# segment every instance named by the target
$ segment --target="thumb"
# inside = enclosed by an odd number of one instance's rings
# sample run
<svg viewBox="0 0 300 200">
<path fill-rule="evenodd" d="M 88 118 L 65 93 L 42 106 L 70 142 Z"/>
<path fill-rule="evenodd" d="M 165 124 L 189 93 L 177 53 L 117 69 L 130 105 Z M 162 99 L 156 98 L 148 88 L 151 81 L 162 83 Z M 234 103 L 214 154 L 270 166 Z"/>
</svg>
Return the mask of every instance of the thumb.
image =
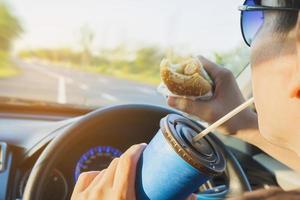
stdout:
<svg viewBox="0 0 300 200">
<path fill-rule="evenodd" d="M 185 200 L 197 200 L 197 195 L 193 194 L 192 194 Z"/>
<path fill-rule="evenodd" d="M 213 80 L 214 80 L 218 79 L 221 72 L 223 72 L 224 68 L 211 61 L 206 58 L 202 56 L 198 56 L 198 58 L 203 65 L 203 67 L 204 67 L 206 71 Z"/>
</svg>

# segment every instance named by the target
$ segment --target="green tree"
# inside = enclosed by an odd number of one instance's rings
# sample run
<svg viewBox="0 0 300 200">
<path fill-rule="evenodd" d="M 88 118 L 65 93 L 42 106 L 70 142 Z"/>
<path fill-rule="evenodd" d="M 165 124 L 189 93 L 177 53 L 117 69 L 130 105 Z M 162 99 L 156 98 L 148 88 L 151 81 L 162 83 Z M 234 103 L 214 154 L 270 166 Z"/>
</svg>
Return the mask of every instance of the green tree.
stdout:
<svg viewBox="0 0 300 200">
<path fill-rule="evenodd" d="M 0 78 L 5 77 L 10 77 L 18 74 L 18 71 L 16 67 L 10 62 L 9 57 L 9 52 L 12 46 L 13 40 L 17 37 L 18 37 L 22 30 L 20 23 L 17 18 L 13 15 L 9 7 L 0 0 Z"/>
<path fill-rule="evenodd" d="M 3 3 L 0 2 L 0 50 L 6 52 L 10 50 L 12 43 L 15 38 L 19 36 L 19 35 L 22 31 L 22 28 L 19 21 L 11 12 L 8 7 L 8 6 Z"/>
<path fill-rule="evenodd" d="M 81 27 L 80 32 L 80 45 L 82 50 L 81 65 L 86 66 L 90 65 L 90 64 L 92 57 L 92 46 L 95 36 L 95 35 L 93 31 L 88 25 L 85 25 Z"/>
</svg>

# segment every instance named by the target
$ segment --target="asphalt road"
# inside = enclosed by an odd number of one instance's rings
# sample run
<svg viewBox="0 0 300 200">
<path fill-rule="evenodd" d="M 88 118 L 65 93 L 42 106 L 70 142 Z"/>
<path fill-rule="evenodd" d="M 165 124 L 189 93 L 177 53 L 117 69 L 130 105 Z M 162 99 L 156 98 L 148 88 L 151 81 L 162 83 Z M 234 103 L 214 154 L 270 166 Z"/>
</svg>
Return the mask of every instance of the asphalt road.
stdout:
<svg viewBox="0 0 300 200">
<path fill-rule="evenodd" d="M 165 100 L 156 90 L 156 86 L 149 85 L 127 80 L 120 79 L 108 76 L 83 72 L 78 70 L 46 64 L 39 62 L 29 62 L 19 60 L 15 60 L 16 64 L 22 71 L 21 75 L 12 78 L 0 79 L 0 96 L 5 96 L 46 101 L 57 102 L 63 104 L 75 104 L 91 106 L 102 106 L 129 103 L 143 103 L 161 105 L 166 105 Z"/>
</svg>

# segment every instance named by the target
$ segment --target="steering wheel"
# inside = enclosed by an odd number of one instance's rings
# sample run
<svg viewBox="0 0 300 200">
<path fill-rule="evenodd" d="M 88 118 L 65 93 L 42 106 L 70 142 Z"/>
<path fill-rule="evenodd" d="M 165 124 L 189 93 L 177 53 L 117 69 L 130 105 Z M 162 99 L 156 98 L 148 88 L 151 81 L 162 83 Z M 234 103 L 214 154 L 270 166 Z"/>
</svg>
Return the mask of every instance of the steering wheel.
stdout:
<svg viewBox="0 0 300 200">
<path fill-rule="evenodd" d="M 29 176 L 25 189 L 23 197 L 24 200 L 35 200 L 42 199 L 42 195 L 45 188 L 45 183 L 49 175 L 58 163 L 65 156 L 64 152 L 76 147 L 75 145 L 84 140 L 88 131 L 97 127 L 104 131 L 110 130 L 111 127 L 119 127 L 118 135 L 125 132 L 129 133 L 131 138 L 137 137 L 140 142 L 149 142 L 156 133 L 159 128 L 159 123 L 160 119 L 171 113 L 179 114 L 177 111 L 166 108 L 150 105 L 122 105 L 105 108 L 94 111 L 84 116 L 69 127 L 61 134 L 56 136 L 46 147 L 37 160 Z M 239 163 L 235 157 L 217 137 L 210 133 L 210 137 L 218 144 L 226 159 L 227 163 L 225 175 L 227 176 L 229 182 L 228 185 L 228 195 L 238 195 L 251 190 L 248 180 L 243 171 Z M 134 133 L 138 133 L 136 135 L 132 135 Z"/>
</svg>

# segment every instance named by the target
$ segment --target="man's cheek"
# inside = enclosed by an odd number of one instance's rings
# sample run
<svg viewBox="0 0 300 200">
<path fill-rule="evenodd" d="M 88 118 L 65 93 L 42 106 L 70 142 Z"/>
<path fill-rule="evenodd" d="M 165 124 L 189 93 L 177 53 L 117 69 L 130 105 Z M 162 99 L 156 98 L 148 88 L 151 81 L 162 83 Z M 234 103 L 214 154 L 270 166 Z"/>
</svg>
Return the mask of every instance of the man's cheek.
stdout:
<svg viewBox="0 0 300 200">
<path fill-rule="evenodd" d="M 257 65 L 252 68 L 253 92 L 254 98 L 259 120 L 259 128 L 261 133 L 267 138 L 271 139 L 275 142 L 284 139 L 282 133 L 284 129 L 286 118 L 286 104 L 285 106 L 286 88 L 287 82 L 283 66 L 275 64 L 279 64 L 279 60 L 274 59 L 274 62 L 266 62 L 260 65 Z"/>
<path fill-rule="evenodd" d="M 258 70 L 253 67 L 252 68 L 252 81 L 253 95 L 255 99 L 255 104 L 259 119 L 260 124 L 259 122 L 260 127 L 264 124 L 262 123 L 266 121 L 264 120 L 265 116 L 266 111 L 267 113 L 267 109 L 265 106 L 265 100 L 264 98 L 266 97 L 264 91 L 268 89 L 265 87 L 264 83 L 266 79 L 264 79 L 262 74 L 260 74 Z"/>
<path fill-rule="evenodd" d="M 278 110 L 274 109 L 277 107 L 278 101 L 277 97 L 276 97 L 278 93 L 278 89 L 276 83 L 276 79 L 275 75 L 269 67 L 269 66 L 273 66 L 269 63 L 265 63 L 264 65 L 258 65 L 253 67 L 252 71 L 253 89 L 253 93 L 255 100 L 255 105 L 257 110 L 259 121 L 259 127 L 262 134 L 268 135 L 274 132 L 273 127 L 276 128 L 276 121 L 278 113 Z"/>
</svg>

